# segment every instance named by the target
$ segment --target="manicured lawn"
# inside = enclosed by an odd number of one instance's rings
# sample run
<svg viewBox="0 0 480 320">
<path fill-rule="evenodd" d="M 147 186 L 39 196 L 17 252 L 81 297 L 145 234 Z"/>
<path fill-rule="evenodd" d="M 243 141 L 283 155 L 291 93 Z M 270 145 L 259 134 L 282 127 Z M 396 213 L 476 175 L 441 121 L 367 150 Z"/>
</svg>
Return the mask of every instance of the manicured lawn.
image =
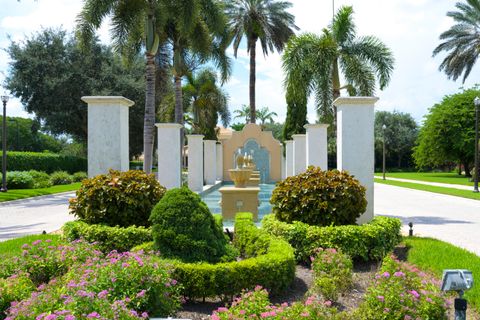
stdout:
<svg viewBox="0 0 480 320">
<path fill-rule="evenodd" d="M 53 186 L 48 188 L 36 189 L 12 189 L 5 193 L 0 193 L 0 202 L 8 201 L 27 198 L 38 196 L 58 193 L 78 190 L 81 184 L 82 183 L 73 183 L 75 184 Z"/>
<path fill-rule="evenodd" d="M 431 192 L 460 197 L 477 200 L 480 200 L 480 193 L 473 193 L 473 191 L 450 188 L 440 187 L 427 185 L 416 183 L 404 182 L 389 180 L 383 180 L 380 178 L 375 178 L 375 182 L 384 184 L 413 189 Z"/>
<path fill-rule="evenodd" d="M 406 259 L 410 262 L 425 270 L 429 270 L 435 274 L 440 280 L 444 269 L 467 269 L 473 272 L 474 281 L 480 278 L 480 257 L 468 251 L 439 240 L 428 238 L 409 237 L 404 239 L 405 244 L 410 248 Z M 480 286 L 474 285 L 472 289 L 468 291 L 465 296 L 469 303 L 477 308 L 480 308 Z"/>
<path fill-rule="evenodd" d="M 470 182 L 469 179 L 456 173 L 436 172 L 435 173 L 429 172 L 400 172 L 396 173 L 386 173 L 386 177 L 399 178 L 404 179 L 417 180 L 429 182 L 433 182 L 453 184 L 462 185 L 473 186 L 473 182 Z M 382 176 L 382 173 L 375 173 L 375 176 L 380 177 Z"/>
<path fill-rule="evenodd" d="M 61 243 L 61 238 L 59 235 L 47 234 L 41 234 L 39 235 L 31 235 L 15 239 L 5 241 L 0 243 L 0 256 L 4 255 L 9 256 L 20 255 L 23 249 L 21 248 L 23 244 L 30 244 L 36 240 L 45 240 L 49 239 L 52 240 L 52 245 L 57 245 Z"/>
</svg>

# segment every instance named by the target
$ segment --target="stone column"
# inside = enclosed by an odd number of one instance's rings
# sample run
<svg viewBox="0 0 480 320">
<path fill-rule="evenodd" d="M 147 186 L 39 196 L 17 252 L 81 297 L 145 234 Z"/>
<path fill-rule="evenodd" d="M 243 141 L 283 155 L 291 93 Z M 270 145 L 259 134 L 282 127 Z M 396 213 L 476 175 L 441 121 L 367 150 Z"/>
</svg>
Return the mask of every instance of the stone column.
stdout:
<svg viewBox="0 0 480 320">
<path fill-rule="evenodd" d="M 195 192 L 199 192 L 203 191 L 203 141 L 204 135 L 187 135 L 188 145 L 188 185 L 191 190 Z"/>
<path fill-rule="evenodd" d="M 327 132 L 328 124 L 308 124 L 303 127 L 306 129 L 306 157 L 307 167 L 311 165 L 319 167 L 323 170 L 328 170 L 328 153 L 327 136 Z"/>
<path fill-rule="evenodd" d="M 216 147 L 216 180 L 219 181 L 223 181 L 223 145 L 221 142 L 217 142 Z"/>
<path fill-rule="evenodd" d="M 306 157 L 306 135 L 304 134 L 293 134 L 292 137 L 294 141 L 293 145 L 294 161 L 294 175 L 297 175 L 306 171 L 307 166 Z"/>
<path fill-rule="evenodd" d="M 126 98 L 119 96 L 85 96 L 80 99 L 88 104 L 88 176 L 91 177 L 101 174 L 107 173 L 109 169 L 113 169 L 123 171 L 129 171 L 129 107 L 133 106 L 134 102 Z"/>
<path fill-rule="evenodd" d="M 181 166 L 182 162 L 180 145 L 181 141 L 180 137 L 182 125 L 175 123 L 157 123 L 156 125 L 158 129 L 158 179 L 159 183 L 168 189 L 181 187 Z"/>
<path fill-rule="evenodd" d="M 204 177 L 206 185 L 214 185 L 216 181 L 217 170 L 216 165 L 217 160 L 216 153 L 216 140 L 204 140 Z"/>
<path fill-rule="evenodd" d="M 374 216 L 374 111 L 374 105 L 379 98 L 373 97 L 341 97 L 335 100 L 334 104 L 337 108 L 337 168 L 340 170 L 345 170 L 359 180 L 362 185 L 366 187 L 366 196 L 368 204 L 365 213 L 358 219 L 357 223 L 366 223 L 372 220 Z"/>
<path fill-rule="evenodd" d="M 288 140 L 290 141 L 285 141 L 286 149 L 286 156 L 285 163 L 286 161 L 285 168 L 285 177 L 287 178 L 294 175 L 294 149 L 293 140 Z"/>
</svg>

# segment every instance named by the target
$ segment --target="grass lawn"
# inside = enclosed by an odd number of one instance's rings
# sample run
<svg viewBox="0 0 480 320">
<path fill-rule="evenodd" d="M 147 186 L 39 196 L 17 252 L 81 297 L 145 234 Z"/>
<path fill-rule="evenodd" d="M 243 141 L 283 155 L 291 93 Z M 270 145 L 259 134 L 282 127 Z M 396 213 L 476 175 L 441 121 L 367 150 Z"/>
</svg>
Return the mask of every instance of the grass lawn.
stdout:
<svg viewBox="0 0 480 320">
<path fill-rule="evenodd" d="M 374 178 L 375 182 L 384 184 L 413 189 L 431 192 L 460 197 L 477 200 L 480 200 L 480 193 L 473 193 L 473 191 L 442 187 L 433 186 L 416 183 L 404 182 L 389 180 L 384 180 L 380 178 Z"/>
<path fill-rule="evenodd" d="M 48 188 L 34 189 L 12 189 L 5 193 L 0 193 L 0 202 L 8 201 L 27 198 L 38 196 L 58 193 L 78 190 L 81 184 L 82 183 L 75 183 L 67 185 L 61 185 L 53 186 Z"/>
<path fill-rule="evenodd" d="M 386 173 L 386 177 L 399 178 L 404 179 L 417 180 L 421 181 L 442 183 L 462 185 L 473 186 L 473 182 L 470 182 L 469 179 L 454 172 L 451 173 L 439 172 L 434 173 L 430 172 L 399 172 L 395 173 Z M 375 176 L 382 177 L 382 173 L 375 173 Z"/>
<path fill-rule="evenodd" d="M 15 239 L 5 241 L 0 243 L 0 256 L 8 256 L 10 257 L 16 255 L 21 255 L 23 249 L 21 248 L 23 244 L 30 244 L 36 240 L 45 240 L 49 239 L 52 240 L 52 245 L 59 245 L 62 241 L 60 235 L 46 234 L 41 234 L 39 235 L 31 235 Z"/>
<path fill-rule="evenodd" d="M 428 238 L 409 237 L 404 239 L 405 244 L 409 247 L 407 258 L 408 261 L 416 265 L 422 269 L 432 271 L 440 280 L 444 269 L 467 269 L 471 271 L 475 280 L 480 278 L 480 257 L 468 251 L 439 240 Z M 465 294 L 468 303 L 480 310 L 480 286 L 474 284 L 473 288 Z"/>
</svg>

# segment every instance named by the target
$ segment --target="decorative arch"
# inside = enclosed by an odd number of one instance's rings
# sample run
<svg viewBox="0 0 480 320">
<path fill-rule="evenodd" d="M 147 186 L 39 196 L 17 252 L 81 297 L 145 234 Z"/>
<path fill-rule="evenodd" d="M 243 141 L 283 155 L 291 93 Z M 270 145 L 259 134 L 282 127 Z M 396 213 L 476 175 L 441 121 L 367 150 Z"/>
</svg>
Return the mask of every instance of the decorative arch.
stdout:
<svg viewBox="0 0 480 320">
<path fill-rule="evenodd" d="M 255 124 L 247 124 L 242 131 L 233 131 L 230 137 L 221 137 L 223 148 L 223 181 L 231 181 L 228 170 L 235 168 L 235 152 L 240 148 L 242 152 L 254 151 L 253 157 L 257 167 L 261 174 L 261 183 L 271 183 L 281 180 L 281 166 L 282 146 L 280 142 L 274 138 L 271 131 L 262 131 L 260 126 Z"/>
</svg>

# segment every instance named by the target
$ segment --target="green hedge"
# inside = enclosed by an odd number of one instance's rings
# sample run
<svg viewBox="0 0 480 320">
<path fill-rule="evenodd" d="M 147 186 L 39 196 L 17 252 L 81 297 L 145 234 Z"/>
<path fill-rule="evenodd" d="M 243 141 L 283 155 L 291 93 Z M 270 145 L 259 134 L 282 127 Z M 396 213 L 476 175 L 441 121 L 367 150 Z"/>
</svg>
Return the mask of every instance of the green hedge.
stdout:
<svg viewBox="0 0 480 320">
<path fill-rule="evenodd" d="M 285 241 L 265 234 L 261 229 L 257 229 L 253 223 L 253 218 L 251 214 L 241 214 L 235 221 L 235 246 L 255 255 L 255 250 L 259 248 L 262 254 L 236 262 L 212 264 L 206 263 L 184 263 L 177 261 L 173 261 L 174 269 L 172 276 L 183 286 L 183 295 L 191 299 L 212 297 L 230 298 L 240 293 L 244 289 L 252 289 L 258 285 L 267 288 L 272 293 L 277 293 L 287 289 L 294 279 L 295 273 L 295 261 L 293 248 Z M 260 240 L 268 239 L 267 243 L 258 244 Z M 247 239 L 252 236 L 259 241 Z"/>
<path fill-rule="evenodd" d="M 69 241 L 77 240 L 81 238 L 89 242 L 98 242 L 99 249 L 107 253 L 113 250 L 121 252 L 129 251 L 133 247 L 152 240 L 151 230 L 149 228 L 132 226 L 124 228 L 120 227 L 111 227 L 103 225 L 91 224 L 91 225 L 81 221 L 74 221 L 68 222 L 62 228 L 64 237 Z"/>
<path fill-rule="evenodd" d="M 7 151 L 7 167 L 9 171 L 23 171 L 36 170 L 51 173 L 57 171 L 66 171 L 72 174 L 79 171 L 87 171 L 87 159 L 73 156 L 66 156 L 50 153 L 24 152 L 19 152 Z M 0 151 L 0 156 L 3 154 Z"/>
<path fill-rule="evenodd" d="M 401 225 L 401 221 L 395 218 L 381 217 L 375 217 L 372 222 L 360 226 L 352 225 L 325 227 L 311 226 L 305 223 L 297 222 L 290 224 L 278 221 L 274 215 L 266 215 L 262 221 L 263 229 L 270 234 L 276 236 L 283 238 L 291 244 L 295 250 L 295 255 L 298 262 L 309 262 L 311 256 L 313 256 L 316 248 L 335 248 L 340 249 L 354 259 L 371 260 L 380 260 L 400 242 L 401 238 L 400 231 Z"/>
</svg>

